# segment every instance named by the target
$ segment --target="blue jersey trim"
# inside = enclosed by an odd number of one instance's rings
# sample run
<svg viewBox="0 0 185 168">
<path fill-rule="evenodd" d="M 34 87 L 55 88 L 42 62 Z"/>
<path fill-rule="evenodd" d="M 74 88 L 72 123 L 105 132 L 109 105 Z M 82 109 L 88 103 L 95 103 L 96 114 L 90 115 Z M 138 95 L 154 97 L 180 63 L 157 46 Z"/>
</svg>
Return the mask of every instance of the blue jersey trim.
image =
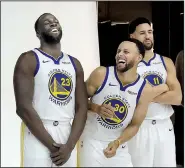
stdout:
<svg viewBox="0 0 185 168">
<path fill-rule="evenodd" d="M 109 67 L 106 67 L 106 74 L 103 82 L 101 86 L 95 93 L 96 94 L 100 93 L 104 87 L 107 81 L 109 73 Z M 96 80 L 95 78 L 94 80 Z"/>
<path fill-rule="evenodd" d="M 154 56 L 150 59 L 148 63 L 143 60 L 140 61 L 143 62 L 146 66 L 150 66 L 152 60 L 154 60 L 156 56 L 156 53 L 154 53 Z"/>
<path fill-rule="evenodd" d="M 75 64 L 72 56 L 68 55 L 75 70 L 76 73 L 77 71 L 76 64 Z"/>
<path fill-rule="evenodd" d="M 167 70 L 166 67 L 163 56 L 160 55 L 161 60 L 165 69 Z"/>
<path fill-rule="evenodd" d="M 136 105 L 137 105 L 139 100 L 144 87 L 146 83 L 146 80 L 144 80 L 139 90 L 136 100 Z"/>
<path fill-rule="evenodd" d="M 36 68 L 34 73 L 34 77 L 35 77 L 39 70 L 40 66 L 40 64 L 39 59 L 37 54 L 33 51 L 34 55 L 36 59 Z"/>
<path fill-rule="evenodd" d="M 60 54 L 62 55 L 57 58 L 59 59 L 56 59 L 53 57 L 44 52 L 37 48 L 34 48 L 37 50 L 45 56 L 52 60 L 54 60 L 52 61 L 56 64 L 59 64 L 61 59 L 63 58 L 63 53 Z"/>
<path fill-rule="evenodd" d="M 134 85 L 139 81 L 140 77 L 139 73 L 138 76 L 136 80 L 132 83 L 129 84 L 125 86 L 123 86 L 121 81 L 119 80 L 116 69 L 116 66 L 114 66 L 114 73 L 116 78 L 120 85 L 120 90 L 124 91 L 129 87 Z"/>
</svg>

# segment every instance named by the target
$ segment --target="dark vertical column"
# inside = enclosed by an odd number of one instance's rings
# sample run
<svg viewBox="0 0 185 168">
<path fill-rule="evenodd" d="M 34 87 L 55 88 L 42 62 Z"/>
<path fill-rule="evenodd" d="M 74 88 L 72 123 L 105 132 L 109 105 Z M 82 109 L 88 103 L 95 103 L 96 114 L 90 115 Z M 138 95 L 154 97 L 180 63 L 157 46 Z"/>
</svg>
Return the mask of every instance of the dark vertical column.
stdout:
<svg viewBox="0 0 185 168">
<path fill-rule="evenodd" d="M 155 1 L 157 2 L 152 2 L 152 19 L 154 31 L 154 51 L 162 55 L 164 55 L 168 57 L 170 57 L 169 45 L 170 41 L 169 32 L 170 31 L 169 24 L 169 2 L 165 2 Z"/>
</svg>

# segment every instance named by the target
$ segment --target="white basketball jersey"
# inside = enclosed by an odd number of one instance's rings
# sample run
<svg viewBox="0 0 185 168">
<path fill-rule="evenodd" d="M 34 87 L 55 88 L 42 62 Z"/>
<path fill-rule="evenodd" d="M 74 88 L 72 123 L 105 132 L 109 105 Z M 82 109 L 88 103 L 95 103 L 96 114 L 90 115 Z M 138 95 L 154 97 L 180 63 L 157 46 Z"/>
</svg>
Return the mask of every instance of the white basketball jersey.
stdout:
<svg viewBox="0 0 185 168">
<path fill-rule="evenodd" d="M 33 51 L 37 60 L 37 64 L 34 81 L 35 82 L 34 87 L 33 106 L 36 111 L 42 120 L 43 119 L 61 121 L 69 121 L 74 118 L 75 100 L 75 95 L 76 78 L 75 65 L 73 61 L 72 57 L 64 53 L 56 60 L 51 56 L 38 49 L 34 49 Z"/>
<path fill-rule="evenodd" d="M 154 54 L 153 58 L 150 59 L 148 63 L 146 63 L 143 59 L 138 65 L 137 72 L 152 85 L 155 86 L 164 83 L 166 83 L 167 74 L 166 67 L 164 62 L 163 57 L 155 53 Z M 147 114 L 146 119 L 165 119 L 170 117 L 174 112 L 173 107 L 172 109 L 171 105 L 167 105 L 158 103 L 150 103 Z"/>
<path fill-rule="evenodd" d="M 92 102 L 100 105 L 103 104 L 110 104 L 115 108 L 114 117 L 110 119 L 106 118 L 103 118 L 97 114 L 89 111 L 88 114 L 86 125 L 84 132 L 84 134 L 88 135 L 95 139 L 105 141 L 109 141 L 114 140 L 120 136 L 123 131 L 128 125 L 131 121 L 138 101 L 146 81 L 138 75 L 138 77 L 136 81 L 132 83 L 125 86 L 123 86 L 117 75 L 116 68 L 117 67 L 107 67 L 106 75 L 103 83 L 101 87 L 100 87 L 92 98 Z"/>
</svg>

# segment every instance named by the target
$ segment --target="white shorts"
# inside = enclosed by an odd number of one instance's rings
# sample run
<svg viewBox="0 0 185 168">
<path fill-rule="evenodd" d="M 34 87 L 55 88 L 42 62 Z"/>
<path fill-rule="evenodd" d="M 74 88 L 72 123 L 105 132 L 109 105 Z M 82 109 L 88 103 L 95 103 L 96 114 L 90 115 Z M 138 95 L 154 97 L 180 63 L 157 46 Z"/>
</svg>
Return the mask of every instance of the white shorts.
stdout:
<svg viewBox="0 0 185 168">
<path fill-rule="evenodd" d="M 144 120 L 138 132 L 128 143 L 129 153 L 131 154 L 132 162 L 134 167 L 176 167 L 176 156 L 175 143 L 175 139 L 173 125 L 170 119 L 167 119 L 163 120 Z"/>
<path fill-rule="evenodd" d="M 22 123 L 21 130 L 21 167 L 57 167 L 57 166 L 53 164 L 50 158 L 50 153 L 48 149 L 33 135 L 25 125 L 26 124 Z M 61 143 L 65 144 L 67 141 L 71 128 L 71 124 L 69 123 L 60 123 L 59 121 L 57 126 L 57 122 L 50 121 L 46 120 L 48 121 L 43 121 L 43 123 L 46 129 L 55 141 L 57 143 Z M 71 154 L 71 156 L 67 162 L 63 165 L 60 167 L 76 167 L 77 165 L 77 152 L 76 147 L 75 147 Z"/>
<path fill-rule="evenodd" d="M 120 145 L 120 147 L 118 148 L 115 156 L 111 158 L 106 158 L 104 155 L 103 150 L 107 147 L 109 142 L 98 141 L 98 140 L 87 138 L 89 137 L 81 137 L 78 145 L 78 161 L 79 167 L 133 167 L 131 162 L 131 158 L 129 152 L 128 154 L 128 149 L 127 145 Z"/>
</svg>

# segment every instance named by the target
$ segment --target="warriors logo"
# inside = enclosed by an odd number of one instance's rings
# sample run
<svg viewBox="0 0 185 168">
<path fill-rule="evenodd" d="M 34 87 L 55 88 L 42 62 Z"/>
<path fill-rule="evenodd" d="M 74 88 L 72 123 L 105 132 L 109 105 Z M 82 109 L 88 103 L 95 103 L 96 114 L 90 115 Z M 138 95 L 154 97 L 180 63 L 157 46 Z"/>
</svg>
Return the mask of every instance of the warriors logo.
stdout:
<svg viewBox="0 0 185 168">
<path fill-rule="evenodd" d="M 144 77 L 149 83 L 150 84 L 153 86 L 156 86 L 160 84 L 164 83 L 163 78 L 161 77 L 162 76 L 156 73 L 151 73 L 153 74 L 146 74 Z"/>
<path fill-rule="evenodd" d="M 66 73 L 59 71 L 61 72 L 56 72 L 51 75 L 49 81 L 48 85 L 49 89 L 51 95 L 49 99 L 55 103 L 56 104 L 62 105 L 66 105 L 70 100 L 71 99 L 70 96 L 73 86 L 73 84 L 70 75 L 69 75 Z"/>
<path fill-rule="evenodd" d="M 125 102 L 120 99 L 114 99 L 110 98 L 112 99 L 108 99 L 103 102 L 103 104 L 109 104 L 113 107 L 114 107 L 115 111 L 114 109 L 114 116 L 111 118 L 110 119 L 101 117 L 99 116 L 97 119 L 100 124 L 105 127 L 109 129 L 114 129 L 119 128 L 123 126 L 122 122 L 124 121 L 128 113 L 128 108 Z"/>
</svg>

